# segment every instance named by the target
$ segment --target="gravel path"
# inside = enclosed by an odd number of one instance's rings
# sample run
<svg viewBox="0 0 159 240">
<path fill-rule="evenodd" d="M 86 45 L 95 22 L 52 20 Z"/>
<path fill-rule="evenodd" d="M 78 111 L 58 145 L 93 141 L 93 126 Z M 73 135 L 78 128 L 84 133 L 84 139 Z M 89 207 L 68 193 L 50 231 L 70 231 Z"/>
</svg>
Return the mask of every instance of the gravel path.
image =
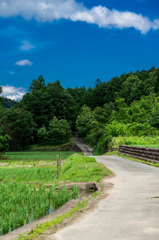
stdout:
<svg viewBox="0 0 159 240">
<path fill-rule="evenodd" d="M 159 195 L 159 169 L 154 167 L 135 162 L 122 158 L 114 156 L 104 156 L 102 157 L 96 157 L 97 161 L 102 162 L 116 174 L 116 177 L 106 180 L 106 181 L 114 183 L 114 187 L 108 191 L 109 195 L 106 199 L 100 201 L 97 208 L 93 212 L 86 215 L 78 220 L 73 224 L 64 228 L 55 234 L 46 239 L 67 240 L 159 240 L 159 198 L 151 198 Z"/>
</svg>

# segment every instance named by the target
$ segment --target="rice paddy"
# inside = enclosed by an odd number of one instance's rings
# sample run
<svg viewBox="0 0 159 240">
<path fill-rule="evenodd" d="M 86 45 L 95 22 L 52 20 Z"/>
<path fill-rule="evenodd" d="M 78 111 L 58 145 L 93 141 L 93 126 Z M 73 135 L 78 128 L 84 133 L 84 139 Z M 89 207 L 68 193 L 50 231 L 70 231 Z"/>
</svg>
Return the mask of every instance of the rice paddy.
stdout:
<svg viewBox="0 0 159 240">
<path fill-rule="evenodd" d="M 57 172 L 55 167 L 49 166 L 51 167 L 39 168 L 38 167 L 32 168 L 0 168 L 0 181 L 7 182 L 13 181 L 16 182 L 38 182 L 49 183 L 53 181 L 53 180 L 57 178 Z"/>
<path fill-rule="evenodd" d="M 26 224 L 36 220 L 46 215 L 51 213 L 68 201 L 78 197 L 78 188 L 75 186 L 70 192 L 64 187 L 59 192 L 55 191 L 55 187 L 59 185 L 63 185 L 68 182 L 84 182 L 95 181 L 99 182 L 104 177 L 112 174 L 110 170 L 106 168 L 103 164 L 99 163 L 92 157 L 85 157 L 80 154 L 64 153 L 57 152 L 60 157 L 64 161 L 61 166 L 61 174 L 59 179 L 57 179 L 57 167 L 56 162 L 57 154 L 54 159 L 50 157 L 56 152 L 48 152 L 41 154 L 41 152 L 37 153 L 33 152 L 6 153 L 6 160 L 1 160 L 0 163 L 0 236 L 12 231 Z M 23 160 L 23 156 L 30 158 Z M 14 156 L 17 156 L 16 161 Z M 47 158 L 42 158 L 46 156 L 47 154 Z"/>
<path fill-rule="evenodd" d="M 52 212 L 61 206 L 65 203 L 70 199 L 77 197 L 78 191 L 76 185 L 69 194 L 67 191 L 67 187 L 63 187 L 61 191 L 57 193 L 52 185 L 48 190 L 43 186 L 38 189 L 34 188 L 23 183 L 9 183 L 5 184 L 0 182 L 0 210 L 1 208 L 0 215 L 0 236 L 12 231 L 22 226 L 40 218 Z"/>
<path fill-rule="evenodd" d="M 71 199 L 76 198 L 78 194 L 78 190 L 76 186 L 69 193 L 66 187 L 63 187 L 61 191 L 55 191 L 55 187 L 58 183 L 57 176 L 57 168 L 56 164 L 57 154 L 63 160 L 67 159 L 73 152 L 10 152 L 5 154 L 5 160 L 0 160 L 0 236 L 8 233 L 20 227 L 51 213 L 57 209 Z M 47 186 L 44 184 L 50 184 Z"/>
<path fill-rule="evenodd" d="M 25 160 L 23 161 L 28 160 L 32 160 L 30 161 L 37 160 L 47 160 L 56 161 L 57 156 L 58 154 L 60 158 L 64 160 L 68 158 L 70 155 L 74 153 L 75 152 L 70 152 L 64 151 L 66 152 L 61 152 L 55 151 L 57 152 L 9 152 L 5 154 L 5 157 L 9 160 Z"/>
</svg>

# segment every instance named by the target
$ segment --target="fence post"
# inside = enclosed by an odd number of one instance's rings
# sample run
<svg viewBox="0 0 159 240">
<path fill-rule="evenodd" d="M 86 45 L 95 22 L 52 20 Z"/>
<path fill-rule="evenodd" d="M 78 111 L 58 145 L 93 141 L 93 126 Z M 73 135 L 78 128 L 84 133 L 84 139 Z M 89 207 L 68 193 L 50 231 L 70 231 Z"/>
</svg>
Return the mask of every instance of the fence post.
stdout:
<svg viewBox="0 0 159 240">
<path fill-rule="evenodd" d="M 52 180 L 54 180 L 54 172 L 52 172 Z"/>
<path fill-rule="evenodd" d="M 60 168 L 61 162 L 58 154 L 57 156 L 57 179 L 61 178 L 60 177 Z"/>
</svg>

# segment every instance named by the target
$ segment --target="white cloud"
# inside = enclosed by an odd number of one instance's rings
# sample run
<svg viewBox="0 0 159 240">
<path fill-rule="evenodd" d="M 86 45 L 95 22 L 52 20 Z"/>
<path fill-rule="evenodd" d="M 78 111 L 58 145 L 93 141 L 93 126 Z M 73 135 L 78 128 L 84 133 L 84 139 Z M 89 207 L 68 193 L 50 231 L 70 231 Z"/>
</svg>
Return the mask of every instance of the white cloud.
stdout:
<svg viewBox="0 0 159 240">
<path fill-rule="evenodd" d="M 15 62 L 15 65 L 24 66 L 29 65 L 27 66 L 32 66 L 33 64 L 34 63 L 26 59 L 24 60 L 22 60 Z"/>
<path fill-rule="evenodd" d="M 8 72 L 13 75 L 15 73 L 12 71 Z"/>
<path fill-rule="evenodd" d="M 7 85 L 3 86 L 2 85 L 3 93 L 0 95 L 2 96 L 9 99 L 15 100 L 17 101 L 21 99 L 26 92 L 26 89 L 21 87 L 18 88 L 13 86 Z"/>
<path fill-rule="evenodd" d="M 25 1 L 19 0 L 0 0 L 0 17 L 4 17 L 21 16 L 25 18 L 26 20 L 35 19 L 38 21 L 44 22 L 48 21 L 51 22 L 54 20 L 64 19 L 68 19 L 74 21 L 83 21 L 89 23 L 96 24 L 100 27 L 108 28 L 112 28 L 112 27 L 120 29 L 132 27 L 144 34 L 150 30 L 151 28 L 155 30 L 159 28 L 159 20 L 150 21 L 149 18 L 142 16 L 142 15 L 127 11 L 123 12 L 116 10 L 109 10 L 108 8 L 101 6 L 96 6 L 91 9 L 86 8 L 82 3 L 78 3 L 74 0 L 29 0 Z"/>
<path fill-rule="evenodd" d="M 23 45 L 19 48 L 24 51 L 28 51 L 33 48 L 36 47 L 27 41 L 22 41 Z"/>
</svg>

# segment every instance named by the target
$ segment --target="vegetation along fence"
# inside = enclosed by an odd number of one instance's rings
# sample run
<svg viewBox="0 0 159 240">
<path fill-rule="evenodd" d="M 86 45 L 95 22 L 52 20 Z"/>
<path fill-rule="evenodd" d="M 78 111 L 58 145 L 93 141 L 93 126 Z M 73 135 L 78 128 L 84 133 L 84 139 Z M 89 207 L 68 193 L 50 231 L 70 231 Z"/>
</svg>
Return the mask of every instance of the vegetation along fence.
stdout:
<svg viewBox="0 0 159 240">
<path fill-rule="evenodd" d="M 159 149 L 150 148 L 138 147 L 128 146 L 124 145 L 120 145 L 119 148 L 119 153 L 139 159 L 151 162 L 158 163 L 159 163 Z"/>
</svg>

